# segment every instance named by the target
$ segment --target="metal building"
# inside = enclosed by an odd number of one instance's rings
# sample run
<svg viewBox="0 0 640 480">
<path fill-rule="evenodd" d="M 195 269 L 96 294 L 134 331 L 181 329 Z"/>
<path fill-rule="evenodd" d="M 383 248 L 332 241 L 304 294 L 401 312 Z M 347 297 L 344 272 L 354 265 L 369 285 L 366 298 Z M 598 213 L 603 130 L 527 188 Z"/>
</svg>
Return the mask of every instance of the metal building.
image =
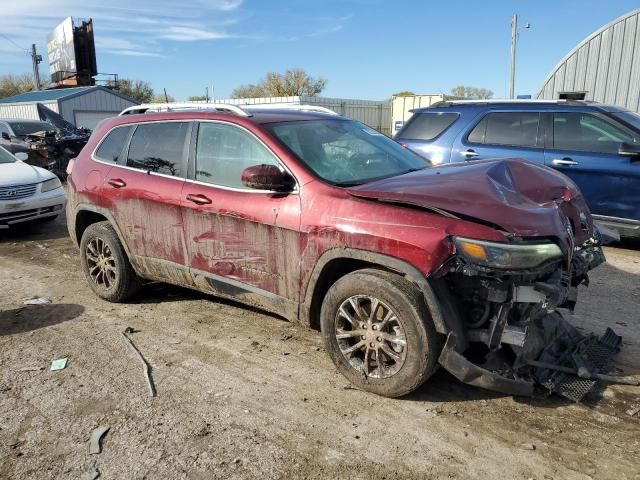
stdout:
<svg viewBox="0 0 640 480">
<path fill-rule="evenodd" d="M 584 99 L 622 106 L 636 112 L 640 112 L 640 9 L 637 9 L 609 23 L 586 38 L 564 57 L 544 81 L 543 85 L 536 95 L 537 99 Z"/>
<path fill-rule="evenodd" d="M 393 96 L 391 100 L 391 112 L 392 134 L 397 133 L 413 114 L 411 110 L 420 108 L 429 107 L 434 104 L 442 101 L 459 99 L 458 97 L 441 94 L 424 94 L 420 95 Z"/>
<path fill-rule="evenodd" d="M 92 86 L 27 92 L 10 97 L 0 99 L 0 118 L 39 119 L 36 104 L 40 103 L 62 115 L 68 121 L 78 127 L 83 127 L 93 130 L 99 122 L 105 118 L 118 115 L 123 109 L 138 104 L 136 101 L 102 86 Z"/>
<path fill-rule="evenodd" d="M 275 97 L 253 98 L 231 99 L 216 99 L 215 103 L 224 103 L 238 105 L 283 104 L 300 104 L 321 106 L 328 108 L 345 117 L 359 121 L 387 135 L 391 135 L 391 109 L 389 100 L 379 101 L 321 97 L 299 96 L 291 96 L 289 97 Z M 193 103 L 204 103 L 203 101 Z"/>
</svg>

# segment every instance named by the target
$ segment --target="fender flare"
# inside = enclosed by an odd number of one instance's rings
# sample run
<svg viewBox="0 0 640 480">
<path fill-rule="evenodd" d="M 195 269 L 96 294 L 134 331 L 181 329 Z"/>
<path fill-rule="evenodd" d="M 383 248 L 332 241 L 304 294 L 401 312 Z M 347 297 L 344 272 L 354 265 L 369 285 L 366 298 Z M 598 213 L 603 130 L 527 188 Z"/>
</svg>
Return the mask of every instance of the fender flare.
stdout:
<svg viewBox="0 0 640 480">
<path fill-rule="evenodd" d="M 300 307 L 300 320 L 304 319 L 308 322 L 313 296 L 319 277 L 327 265 L 334 260 L 342 259 L 359 260 L 378 265 L 402 275 L 417 286 L 424 298 L 433 320 L 437 333 L 446 334 L 453 331 L 461 339 L 467 339 L 459 316 L 455 314 L 455 310 L 446 304 L 450 303 L 448 298 L 439 298 L 429 278 L 425 277 L 417 268 L 403 260 L 383 254 L 362 250 L 347 248 L 333 248 L 323 253 L 317 261 L 310 276 L 305 292 L 304 299 Z M 462 345 L 466 347 L 466 341 L 462 340 Z"/>
<path fill-rule="evenodd" d="M 79 240 L 76 236 L 76 221 L 78 214 L 82 211 L 86 211 L 96 213 L 104 216 L 114 229 L 129 259 L 131 259 L 131 253 L 129 248 L 115 219 L 109 210 L 92 204 L 81 203 L 76 205 L 73 214 L 73 232 L 70 232 L 72 239 L 77 246 L 79 246 Z"/>
</svg>

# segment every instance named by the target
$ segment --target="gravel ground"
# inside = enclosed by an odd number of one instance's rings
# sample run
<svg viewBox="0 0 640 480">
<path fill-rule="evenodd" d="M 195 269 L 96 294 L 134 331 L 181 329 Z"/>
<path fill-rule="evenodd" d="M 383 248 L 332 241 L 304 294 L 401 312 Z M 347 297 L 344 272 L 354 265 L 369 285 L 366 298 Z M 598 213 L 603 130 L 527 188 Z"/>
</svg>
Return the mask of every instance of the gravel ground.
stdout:
<svg viewBox="0 0 640 480">
<path fill-rule="evenodd" d="M 349 388 L 323 351 L 320 336 L 315 332 L 239 305 L 166 285 L 149 285 L 128 304 L 111 304 L 98 300 L 86 285 L 80 271 L 77 252 L 66 235 L 64 218 L 45 226 L 0 233 L 0 445 L 0 479 L 77 479 L 97 469 L 101 479 L 372 478 L 640 479 L 640 412 L 632 417 L 626 412 L 640 405 L 640 387 L 611 386 L 605 389 L 599 402 L 572 404 L 558 397 L 527 399 L 500 395 L 463 385 L 442 370 L 412 396 L 391 400 Z M 590 288 L 583 288 L 572 322 L 586 331 L 603 332 L 608 324 L 624 337 L 624 349 L 616 361 L 625 375 L 640 375 L 640 245 L 629 244 L 605 249 L 609 263 L 594 271 Z M 158 397 L 149 398 L 142 367 L 121 333 L 127 326 L 138 330 L 131 337 L 152 366 Z M 88 442 L 93 429 L 109 426 L 100 454 L 89 455 Z M 24 306 L 22 301 L 33 296 L 50 298 L 52 305 Z M 68 357 L 67 368 L 53 372 L 48 369 L 52 359 Z"/>
</svg>

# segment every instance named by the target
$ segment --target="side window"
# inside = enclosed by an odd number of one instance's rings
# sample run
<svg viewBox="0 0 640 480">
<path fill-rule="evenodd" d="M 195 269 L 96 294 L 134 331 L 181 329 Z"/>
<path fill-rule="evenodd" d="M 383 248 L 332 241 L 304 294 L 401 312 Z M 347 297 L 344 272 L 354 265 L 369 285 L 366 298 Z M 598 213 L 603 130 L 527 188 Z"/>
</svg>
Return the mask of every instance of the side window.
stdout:
<svg viewBox="0 0 640 480">
<path fill-rule="evenodd" d="M 413 115 L 405 127 L 398 133 L 397 137 L 400 138 L 426 140 L 432 140 L 443 132 L 456 121 L 458 117 L 458 113 L 443 113 L 434 112 L 432 113 L 420 113 Z"/>
<path fill-rule="evenodd" d="M 554 113 L 553 129 L 554 133 L 553 148 L 564 150 L 585 151 L 601 153 L 617 154 L 621 142 L 634 143 L 640 140 L 622 129 L 594 115 L 575 112 L 577 113 Z"/>
<path fill-rule="evenodd" d="M 483 143 L 489 145 L 497 145 L 527 147 L 537 147 L 537 142 L 539 119 L 539 113 L 531 112 L 496 112 L 487 114 L 468 136 L 468 141 L 472 143 Z"/>
<path fill-rule="evenodd" d="M 1 123 L 0 124 L 0 135 L 4 133 L 6 133 L 8 135 L 10 134 L 9 130 L 7 126 Z"/>
<path fill-rule="evenodd" d="M 94 157 L 98 160 L 113 163 L 124 163 L 122 156 L 123 149 L 133 126 L 125 126 L 116 128 L 109 133 L 104 139 L 94 154 Z"/>
<path fill-rule="evenodd" d="M 195 159 L 195 180 L 215 185 L 237 188 L 245 188 L 241 181 L 241 172 L 248 167 L 263 164 L 279 166 L 277 159 L 265 146 L 250 134 L 237 127 L 220 123 L 208 123 L 204 122 L 199 125 Z"/>
<path fill-rule="evenodd" d="M 189 122 L 158 122 L 138 125 L 132 137 L 127 158 L 127 166 L 147 171 L 178 177 L 184 177 L 184 156 Z"/>
</svg>

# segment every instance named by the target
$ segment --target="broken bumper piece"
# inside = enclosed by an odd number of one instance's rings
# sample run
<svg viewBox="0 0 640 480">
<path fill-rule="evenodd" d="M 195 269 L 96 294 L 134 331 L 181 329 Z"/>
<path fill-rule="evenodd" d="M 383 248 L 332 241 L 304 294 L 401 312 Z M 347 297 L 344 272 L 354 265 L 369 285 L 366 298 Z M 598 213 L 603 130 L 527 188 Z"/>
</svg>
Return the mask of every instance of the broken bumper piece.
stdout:
<svg viewBox="0 0 640 480">
<path fill-rule="evenodd" d="M 449 334 L 439 360 L 440 364 L 462 382 L 479 387 L 511 395 L 531 396 L 538 391 L 558 394 L 575 402 L 579 402 L 596 387 L 599 380 L 626 383 L 623 379 L 618 379 L 607 375 L 611 358 L 619 352 L 622 339 L 609 328 L 603 336 L 599 338 L 593 334 L 586 336 L 581 334 L 558 314 L 547 314 L 532 326 L 525 342 L 512 365 L 503 364 L 499 369 L 477 365 L 456 350 L 457 340 L 454 333 Z"/>
<path fill-rule="evenodd" d="M 529 396 L 533 395 L 535 384 L 531 382 L 507 378 L 498 373 L 483 368 L 473 363 L 461 354 L 456 351 L 456 337 L 454 333 L 449 333 L 448 337 L 442 352 L 439 358 L 439 363 L 459 380 L 465 383 L 486 389 L 512 395 Z"/>
</svg>

